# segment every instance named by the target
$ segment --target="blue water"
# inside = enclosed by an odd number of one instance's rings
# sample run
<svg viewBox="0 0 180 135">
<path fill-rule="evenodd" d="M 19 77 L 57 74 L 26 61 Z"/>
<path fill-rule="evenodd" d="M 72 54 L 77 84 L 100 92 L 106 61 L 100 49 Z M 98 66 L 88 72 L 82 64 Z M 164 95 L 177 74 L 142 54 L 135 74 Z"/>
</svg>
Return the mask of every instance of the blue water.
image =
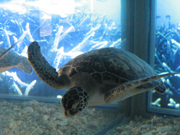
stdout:
<svg viewBox="0 0 180 135">
<path fill-rule="evenodd" d="M 13 51 L 20 55 L 27 57 L 27 46 L 34 40 L 38 41 L 41 47 L 42 52 L 47 60 L 52 66 L 58 70 L 60 67 L 76 56 L 85 52 L 95 49 L 105 47 L 116 47 L 120 48 L 120 0 L 114 0 L 113 2 L 109 0 L 101 1 L 92 0 L 82 1 L 67 0 L 47 1 L 35 0 L 17 1 L 18 0 L 7 1 L 5 0 L 0 2 L 0 46 L 7 49 L 13 44 L 18 41 L 20 42 L 14 47 Z M 26 75 L 21 71 L 15 68 L 8 70 L 9 73 L 16 72 L 18 78 L 23 82 L 29 84 L 34 80 L 37 80 L 36 84 L 34 85 L 29 94 L 33 96 L 54 96 L 59 95 L 64 93 L 66 91 L 58 91 L 51 88 L 41 81 L 37 76 L 34 71 L 31 75 Z M 24 94 L 26 87 L 22 87 L 12 76 L 3 75 L 1 74 L 2 81 L 0 81 L 1 86 L 5 89 L 1 89 L 0 93 L 13 94 L 19 94 L 15 89 L 9 87 L 13 85 L 14 81 Z"/>
<path fill-rule="evenodd" d="M 167 22 L 166 16 L 169 15 L 171 16 L 171 21 L 176 24 L 178 24 L 180 21 L 179 15 L 180 13 L 180 7 L 179 9 L 180 1 L 178 0 L 157 0 L 157 16 L 161 16 L 157 21 L 157 25 L 159 25 Z"/>
</svg>

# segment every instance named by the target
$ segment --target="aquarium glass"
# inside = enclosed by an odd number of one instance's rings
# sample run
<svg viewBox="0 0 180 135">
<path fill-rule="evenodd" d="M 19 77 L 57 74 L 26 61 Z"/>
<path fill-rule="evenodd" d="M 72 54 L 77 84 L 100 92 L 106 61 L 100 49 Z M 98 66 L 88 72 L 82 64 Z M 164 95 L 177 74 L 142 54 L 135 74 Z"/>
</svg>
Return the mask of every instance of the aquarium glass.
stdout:
<svg viewBox="0 0 180 135">
<path fill-rule="evenodd" d="M 180 58 L 179 60 L 180 54 L 180 16 L 179 18 L 180 11 L 179 7 L 180 1 L 176 0 L 157 0 L 157 4 L 156 25 L 156 39 L 155 56 L 155 60 L 154 67 L 157 72 L 157 73 L 174 72 L 180 72 Z M 166 86 L 166 91 L 163 95 L 159 94 L 154 90 L 150 91 L 149 106 L 149 110 L 152 111 L 161 113 L 168 114 L 180 115 L 180 82 L 179 84 L 180 79 L 180 75 L 178 73 L 177 75 L 165 77 L 162 80 Z"/>
<path fill-rule="evenodd" d="M 113 104 L 108 106 L 94 107 L 87 107 L 79 116 L 75 116 L 70 118 L 66 118 L 63 111 L 63 108 L 60 103 L 62 97 L 67 90 L 57 90 L 50 87 L 41 80 L 32 69 L 27 58 L 27 50 L 29 45 L 32 41 L 36 41 L 39 43 L 42 53 L 49 63 L 56 71 L 72 59 L 81 54 L 99 48 L 110 47 L 121 48 L 120 11 L 121 7 L 120 0 L 38 0 L 0 0 L 0 74 L 0 133 L 7 135 L 68 135 L 85 134 L 90 135 L 98 132 L 103 129 L 117 119 L 118 114 L 117 109 L 117 104 Z M 3 58 L 3 53 L 14 44 L 16 45 Z M 39 59 L 38 55 L 35 59 Z"/>
<path fill-rule="evenodd" d="M 106 47 L 115 47 L 120 48 L 121 39 L 120 26 L 120 0 L 113 0 L 113 3 L 109 0 L 38 0 L 4 0 L 0 2 L 0 46 L 7 49 L 16 42 L 18 42 L 16 46 L 12 50 L 16 55 L 6 59 L 10 60 L 5 67 L 11 66 L 13 67 L 1 73 L 0 87 L 1 85 L 0 93 L 5 94 L 27 96 L 34 96 L 57 97 L 57 95 L 62 95 L 67 91 L 63 90 L 56 90 L 50 87 L 40 80 L 34 71 L 25 71 L 30 65 L 22 63 L 21 71 L 18 68 L 21 63 L 19 59 L 26 58 L 27 61 L 27 46 L 33 41 L 37 41 L 40 45 L 43 54 L 50 64 L 57 70 L 73 58 L 85 52 L 96 49 Z M 17 54 L 21 57 L 16 58 Z M 15 63 L 12 62 L 13 59 Z"/>
</svg>

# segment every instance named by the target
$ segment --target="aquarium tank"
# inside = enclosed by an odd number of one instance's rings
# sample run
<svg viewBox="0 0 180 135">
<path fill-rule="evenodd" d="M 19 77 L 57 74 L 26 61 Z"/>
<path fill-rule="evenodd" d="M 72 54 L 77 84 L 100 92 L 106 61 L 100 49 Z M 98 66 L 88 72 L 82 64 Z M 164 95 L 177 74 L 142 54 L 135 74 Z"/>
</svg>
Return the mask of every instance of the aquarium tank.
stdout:
<svg viewBox="0 0 180 135">
<path fill-rule="evenodd" d="M 33 41 L 37 41 L 41 46 L 42 52 L 50 64 L 57 70 L 73 58 L 87 51 L 105 47 L 115 47 L 120 48 L 120 3 L 118 0 L 112 3 L 103 1 L 76 1 L 72 0 L 62 1 L 55 0 L 49 1 L 39 1 L 33 0 L 21 1 L 5 1 L 0 4 L 1 18 L 0 22 L 1 26 L 0 30 L 1 34 L 1 47 L 7 49 L 16 42 L 18 42 L 16 46 L 11 50 L 20 56 L 27 57 L 27 46 Z M 42 82 L 33 71 L 28 73 L 18 67 L 18 64 L 8 63 L 12 69 L 6 71 L 1 74 L 2 81 L 1 82 L 1 94 L 5 94 L 29 96 L 36 96 L 55 97 L 64 94 L 64 91 L 53 90 Z M 107 7 L 114 8 L 112 12 L 103 12 Z M 28 68 L 27 64 L 23 67 Z"/>
<path fill-rule="evenodd" d="M 179 19 L 178 14 L 180 11 L 178 7 L 177 6 L 178 1 L 174 0 L 170 2 L 167 0 L 166 1 L 158 0 L 157 3 L 156 24 L 156 37 L 155 54 L 155 58 L 154 69 L 158 72 L 156 73 L 171 72 L 179 72 L 180 70 L 179 71 L 180 66 L 179 59 L 180 51 L 179 53 L 180 41 L 179 35 L 180 33 L 180 23 Z M 180 95 L 179 74 L 176 74 L 178 75 L 166 77 L 162 79 L 166 87 L 166 91 L 164 95 L 157 94 L 154 90 L 149 92 L 149 102 L 150 102 L 149 106 L 149 110 L 152 111 L 161 113 L 166 114 L 171 114 L 180 116 L 180 101 L 179 97 Z"/>
<path fill-rule="evenodd" d="M 92 106 L 88 106 L 89 95 L 80 87 L 69 87 L 80 83 L 88 89 L 105 87 L 97 84 L 92 77 L 96 78 L 96 81 L 102 81 L 102 76 L 98 77 L 100 71 L 104 75 L 107 80 L 103 78 L 106 83 L 112 82 L 108 88 L 116 81 L 117 81 L 110 63 L 122 60 L 123 70 L 133 61 L 126 61 L 131 55 L 118 54 L 117 50 L 123 49 L 133 53 L 153 67 L 157 74 L 162 74 L 180 72 L 179 67 L 179 50 L 180 42 L 179 35 L 178 4 L 177 0 L 145 0 L 43 0 L 0 0 L 0 109 L 0 135 L 106 135 L 140 135 L 163 134 L 171 134 L 175 135 L 180 134 L 179 123 L 180 125 L 180 118 L 175 116 L 180 116 L 180 103 L 179 74 L 168 76 L 160 79 L 166 87 L 165 94 L 160 94 L 153 90 L 146 92 L 144 90 L 136 91 L 130 91 L 132 86 L 140 82 L 148 80 L 149 76 L 145 75 L 145 78 L 138 78 L 141 80 L 125 80 L 126 83 L 117 87 L 114 93 L 120 97 L 121 93 L 118 88 L 126 93 L 122 97 L 123 101 L 113 102 L 106 102 L 112 104 L 98 103 L 105 99 L 101 92 L 96 92 Z M 102 61 L 92 56 L 97 55 L 102 57 L 96 52 L 104 48 L 116 51 L 115 55 L 122 56 L 122 59 L 112 59 L 106 56 Z M 99 63 L 108 59 L 109 61 L 103 67 L 109 67 L 108 72 L 103 72 L 102 68 L 98 68 Z M 63 74 L 69 71 L 68 67 L 73 63 L 75 67 L 67 74 L 73 78 L 71 83 L 67 82 L 68 78 Z M 117 70 L 126 79 L 132 74 Z M 88 63 L 88 67 L 79 66 L 79 63 L 86 65 L 90 58 L 94 61 Z M 136 65 L 141 64 L 136 58 L 136 56 L 132 55 Z M 91 73 L 91 78 L 86 74 L 81 73 L 81 71 Z M 76 80 L 72 76 L 80 71 L 80 76 L 76 75 Z M 108 55 L 108 51 L 102 52 L 101 55 Z M 132 70 L 136 70 L 137 66 L 131 66 Z M 145 84 L 135 87 L 140 89 Z M 94 55 L 90 55 L 89 51 L 93 51 Z M 109 93 L 113 95 L 110 90 L 106 95 L 107 97 Z M 140 66 L 144 70 L 148 70 L 146 65 L 144 69 Z M 93 65 L 96 69 L 89 68 Z M 88 87 L 85 83 L 91 84 Z M 77 100 L 82 102 L 77 104 Z M 83 54 L 84 58 L 80 59 Z M 69 89 L 62 89 L 65 87 Z"/>
</svg>

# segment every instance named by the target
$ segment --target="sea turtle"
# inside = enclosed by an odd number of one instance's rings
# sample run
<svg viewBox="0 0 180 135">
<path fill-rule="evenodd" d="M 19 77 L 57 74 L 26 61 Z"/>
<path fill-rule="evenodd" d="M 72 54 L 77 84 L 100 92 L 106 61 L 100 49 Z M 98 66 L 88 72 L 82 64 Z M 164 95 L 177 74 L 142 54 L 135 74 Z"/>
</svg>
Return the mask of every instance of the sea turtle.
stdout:
<svg viewBox="0 0 180 135">
<path fill-rule="evenodd" d="M 63 97 L 61 101 L 64 111 L 65 116 L 72 116 L 83 110 L 85 107 L 95 105 L 108 104 L 122 100 L 139 93 L 155 88 L 156 91 L 160 93 L 165 93 L 165 87 L 162 82 L 159 78 L 170 75 L 174 74 L 176 73 L 172 73 L 163 75 L 158 75 L 146 62 L 139 58 L 135 55 L 127 51 L 121 49 L 113 48 L 104 48 L 91 51 L 78 56 L 70 61 L 62 67 L 56 73 L 56 69 L 51 66 L 46 60 L 42 54 L 38 42 L 34 41 L 28 46 L 28 59 L 31 65 L 40 79 L 50 86 L 56 89 L 66 89 L 68 90 Z"/>
<path fill-rule="evenodd" d="M 32 72 L 32 68 L 26 57 L 18 55 L 18 54 L 14 52 L 10 52 L 10 50 L 18 43 L 16 43 L 8 49 L 7 50 L 1 47 L 0 48 L 0 73 L 1 73 L 10 69 L 14 67 L 19 69 L 25 73 L 27 74 L 31 74 Z"/>
</svg>

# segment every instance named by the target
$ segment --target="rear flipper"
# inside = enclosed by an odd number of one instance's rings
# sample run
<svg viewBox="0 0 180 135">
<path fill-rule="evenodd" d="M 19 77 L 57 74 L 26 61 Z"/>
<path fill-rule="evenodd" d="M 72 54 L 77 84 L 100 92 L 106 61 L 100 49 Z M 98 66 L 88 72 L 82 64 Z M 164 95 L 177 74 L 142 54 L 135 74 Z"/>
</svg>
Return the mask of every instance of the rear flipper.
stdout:
<svg viewBox="0 0 180 135">
<path fill-rule="evenodd" d="M 120 101 L 127 98 L 137 94 L 140 93 L 150 90 L 155 88 L 156 91 L 163 94 L 165 91 L 165 87 L 163 85 L 159 85 L 162 83 L 159 81 L 154 81 L 156 80 L 166 76 L 174 75 L 179 73 L 168 73 L 168 74 L 152 76 L 150 77 L 146 77 L 135 80 L 130 81 L 116 87 L 109 91 L 105 94 L 104 100 L 106 104 L 110 104 L 114 102 Z"/>
<path fill-rule="evenodd" d="M 166 90 L 166 86 L 161 82 L 161 84 L 157 87 L 155 89 L 158 93 L 163 94 L 164 94 Z"/>
</svg>

